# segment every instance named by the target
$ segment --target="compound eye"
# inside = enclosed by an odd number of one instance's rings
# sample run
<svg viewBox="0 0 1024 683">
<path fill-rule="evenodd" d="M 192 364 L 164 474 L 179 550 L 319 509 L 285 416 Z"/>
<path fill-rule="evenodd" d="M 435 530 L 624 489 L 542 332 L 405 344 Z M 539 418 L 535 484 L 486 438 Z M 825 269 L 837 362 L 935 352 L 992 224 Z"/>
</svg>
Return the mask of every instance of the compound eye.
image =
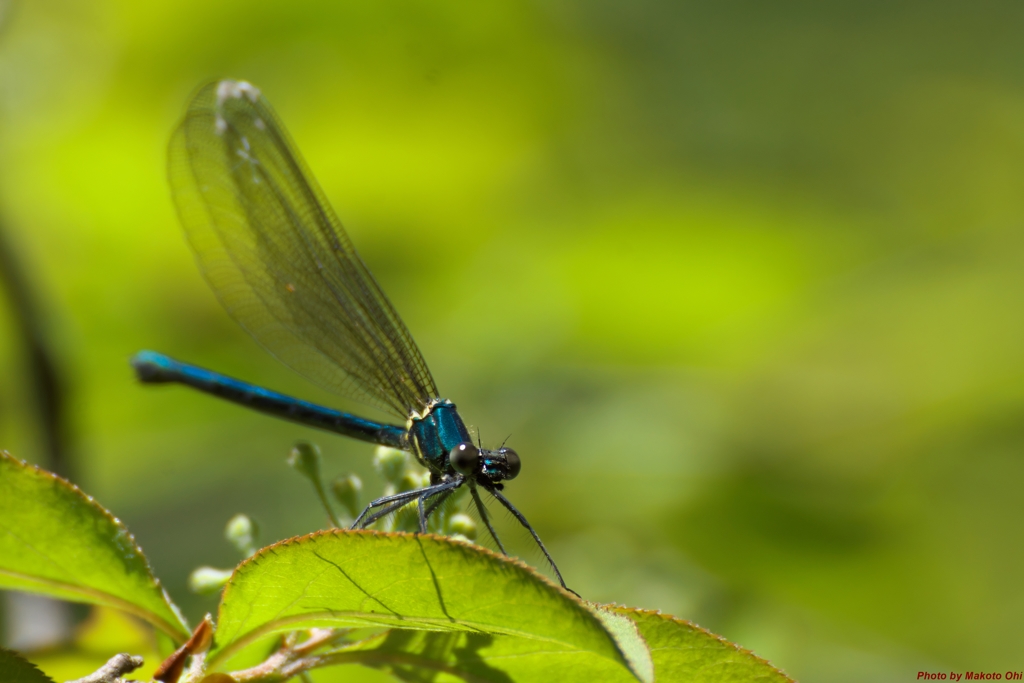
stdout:
<svg viewBox="0 0 1024 683">
<path fill-rule="evenodd" d="M 471 476 L 477 473 L 479 466 L 479 450 L 470 443 L 464 442 L 454 447 L 449 454 L 449 461 L 453 469 L 457 472 L 465 476 Z"/>
<path fill-rule="evenodd" d="M 517 452 L 510 448 L 503 448 L 499 451 L 504 455 L 506 463 L 506 470 L 505 479 L 512 480 L 519 474 L 521 467 L 521 462 Z"/>
</svg>

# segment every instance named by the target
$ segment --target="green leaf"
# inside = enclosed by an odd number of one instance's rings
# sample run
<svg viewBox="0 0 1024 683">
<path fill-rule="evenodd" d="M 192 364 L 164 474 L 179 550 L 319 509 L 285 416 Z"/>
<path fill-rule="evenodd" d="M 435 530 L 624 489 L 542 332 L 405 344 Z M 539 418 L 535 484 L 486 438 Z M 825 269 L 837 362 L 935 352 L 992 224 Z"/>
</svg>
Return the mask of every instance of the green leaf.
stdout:
<svg viewBox="0 0 1024 683">
<path fill-rule="evenodd" d="M 602 605 L 592 604 L 595 613 L 620 646 L 624 657 L 629 663 L 630 668 L 642 680 L 654 680 L 654 666 L 651 652 L 647 643 L 641 635 L 637 626 L 631 619 Z"/>
<path fill-rule="evenodd" d="M 139 616 L 178 641 L 187 639 L 190 632 L 176 608 L 152 573 L 147 560 L 122 523 L 74 485 L 50 473 L 0 452 L 0 587 L 39 593 L 68 600 L 112 607 Z"/>
<path fill-rule="evenodd" d="M 7 683 L 54 683 L 54 681 L 43 673 L 34 665 L 23 658 L 16 652 L 2 648 L 0 648 L 0 681 Z"/>
<path fill-rule="evenodd" d="M 623 668 L 606 659 L 587 652 L 568 652 L 553 643 L 517 637 L 460 632 L 441 633 L 392 630 L 326 656 L 333 663 L 358 663 L 387 670 L 401 680 L 418 683 L 432 681 L 437 673 L 445 673 L 467 680 L 492 683 L 527 681 L 534 683 L 629 683 L 632 679 Z M 784 674 L 751 653 L 697 626 L 659 613 L 619 608 L 608 608 L 633 622 L 646 640 L 653 657 L 655 681 L 688 681 L 694 683 L 793 683 Z"/>
<path fill-rule="evenodd" d="M 719 683 L 737 682 L 792 683 L 792 679 L 763 659 L 715 634 L 689 622 L 656 612 L 616 607 L 615 612 L 628 617 L 636 624 L 650 649 L 654 663 L 655 679 L 659 681 L 705 681 Z"/>
<path fill-rule="evenodd" d="M 651 681 L 650 656 L 636 629 L 617 616 L 588 605 L 524 565 L 469 543 L 429 535 L 329 530 L 272 545 L 239 566 L 224 592 L 210 665 L 221 670 L 232 656 L 263 637 L 278 632 L 315 627 L 383 627 L 429 631 L 472 632 L 476 637 L 491 638 L 506 635 L 543 646 L 569 660 L 592 656 L 631 680 L 630 671 L 641 681 Z"/>
<path fill-rule="evenodd" d="M 358 663 L 387 671 L 402 681 L 424 683 L 440 673 L 482 683 L 510 683 L 514 681 L 529 681 L 533 683 L 595 683 L 632 683 L 636 680 L 624 667 L 606 658 L 582 650 L 570 650 L 557 643 L 521 637 L 480 633 L 411 631 L 394 629 L 327 656 L 325 660 L 331 664 Z"/>
</svg>

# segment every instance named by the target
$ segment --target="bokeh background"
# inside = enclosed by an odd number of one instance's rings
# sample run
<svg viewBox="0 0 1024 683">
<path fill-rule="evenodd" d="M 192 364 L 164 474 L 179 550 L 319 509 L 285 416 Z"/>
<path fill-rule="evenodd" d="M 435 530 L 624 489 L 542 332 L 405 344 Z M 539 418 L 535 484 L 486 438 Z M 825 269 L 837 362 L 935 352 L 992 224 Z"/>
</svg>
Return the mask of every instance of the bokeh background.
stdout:
<svg viewBox="0 0 1024 683">
<path fill-rule="evenodd" d="M 1024 40 L 1024 11 L 1018 2 L 679 2 L 587 0 L 460 2 L 31 0 L 6 6 L 0 37 L 0 224 L 40 312 L 39 324 L 61 374 L 70 420 L 67 469 L 76 481 L 129 525 L 173 595 L 193 618 L 215 605 L 184 588 L 193 566 L 234 564 L 222 527 L 236 511 L 258 518 L 268 542 L 325 524 L 305 483 L 283 464 L 292 442 L 305 437 L 322 445 L 329 474 L 355 471 L 377 492 L 369 446 L 285 424 L 179 388 L 137 386 L 126 362 L 135 350 L 151 348 L 316 401 L 381 416 L 317 389 L 272 360 L 225 315 L 199 275 L 173 212 L 165 176 L 166 141 L 192 90 L 212 77 L 246 78 L 260 87 L 280 113 L 368 264 L 410 327 L 443 390 L 492 446 L 506 437 L 525 459 L 523 473 L 507 490 L 547 542 L 571 586 L 590 599 L 664 610 L 707 627 L 759 653 L 803 681 L 912 680 L 918 670 L 1020 670 L 1024 665 Z M 0 312 L 0 444 L 18 457 L 46 463 L 46 440 L 38 425 L 22 329 L 7 297 Z M 523 557 L 539 567 L 541 558 L 513 533 Z"/>
</svg>

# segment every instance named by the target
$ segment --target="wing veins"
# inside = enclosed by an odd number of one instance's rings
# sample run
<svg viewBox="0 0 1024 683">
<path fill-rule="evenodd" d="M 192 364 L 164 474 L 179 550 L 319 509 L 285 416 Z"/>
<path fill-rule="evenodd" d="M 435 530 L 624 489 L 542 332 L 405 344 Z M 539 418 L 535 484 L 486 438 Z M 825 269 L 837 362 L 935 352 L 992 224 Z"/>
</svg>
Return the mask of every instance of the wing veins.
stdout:
<svg viewBox="0 0 1024 683">
<path fill-rule="evenodd" d="M 171 178 L 180 214 L 203 273 L 231 315 L 275 356 L 312 380 L 337 392 L 371 400 L 405 417 L 437 395 L 436 386 L 410 334 L 351 243 L 273 111 L 260 95 L 222 96 L 218 84 L 210 84 L 196 95 L 171 143 Z M 176 162 L 187 170 L 183 177 L 176 175 Z"/>
</svg>

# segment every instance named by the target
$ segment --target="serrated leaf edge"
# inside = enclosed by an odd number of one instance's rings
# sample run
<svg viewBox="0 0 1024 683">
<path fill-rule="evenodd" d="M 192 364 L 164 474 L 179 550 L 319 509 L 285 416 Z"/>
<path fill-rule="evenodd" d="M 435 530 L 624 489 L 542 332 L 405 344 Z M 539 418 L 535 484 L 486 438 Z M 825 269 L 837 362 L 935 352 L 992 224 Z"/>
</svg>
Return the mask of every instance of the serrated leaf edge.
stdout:
<svg viewBox="0 0 1024 683">
<path fill-rule="evenodd" d="M 33 583 L 58 587 L 76 594 L 93 597 L 104 596 L 106 600 L 103 604 L 128 612 L 148 622 L 165 633 L 177 643 L 186 640 L 190 631 L 182 614 L 154 573 L 148 559 L 122 521 L 73 483 L 47 470 L 23 460 L 16 458 L 6 451 L 0 451 L 0 459 L 8 461 L 14 465 L 30 472 L 35 476 L 46 479 L 69 490 L 80 498 L 87 505 L 98 511 L 114 525 L 138 555 L 146 569 L 151 584 L 159 590 L 168 608 L 180 620 L 177 625 L 150 611 L 105 592 L 86 589 L 75 585 L 1 569 L 0 574 L 11 576 Z"/>
<path fill-rule="evenodd" d="M 605 625 L 591 604 L 547 578 L 519 559 L 506 556 L 470 542 L 434 534 L 417 534 L 405 532 L 384 532 L 372 530 L 327 529 L 283 540 L 265 547 L 236 567 L 223 592 L 218 616 L 229 599 L 235 578 L 257 563 L 266 555 L 274 553 L 278 549 L 320 537 L 354 535 L 393 538 L 410 538 L 429 539 L 464 550 L 468 549 L 524 571 L 531 578 L 537 580 L 547 587 L 580 606 L 587 611 L 608 638 L 619 655 L 619 659 L 615 661 L 631 672 L 638 680 L 645 681 L 643 676 L 632 668 L 632 662 L 615 636 Z M 211 669 L 257 639 L 274 632 L 288 629 L 278 628 L 273 625 L 290 623 L 292 619 L 281 619 L 251 631 L 223 646 L 215 644 L 208 664 Z M 492 626 L 486 626 L 483 630 L 537 641 L 558 643 L 578 651 L 582 651 L 568 643 L 508 629 L 496 629 Z M 402 628 L 392 620 L 378 625 L 389 628 Z M 309 614 L 294 618 L 295 623 L 309 620 Z M 445 628 L 437 631 L 464 630 Z M 343 614 L 339 612 L 324 612 L 332 615 Z M 424 624 L 432 620 L 423 619 Z M 423 628 L 414 630 L 436 630 Z M 364 614 L 353 612 L 345 614 Z M 447 621 L 438 623 L 451 624 Z M 599 656 L 605 656 L 595 652 Z"/>
<path fill-rule="evenodd" d="M 642 655 L 634 658 L 624 647 L 619 645 L 619 640 L 615 638 L 610 623 L 607 630 L 611 633 L 623 657 L 629 664 L 629 668 L 637 679 L 644 683 L 653 683 L 655 676 L 653 658 L 651 651 L 646 639 L 640 631 L 635 621 L 613 609 L 599 603 L 589 603 L 593 612 L 597 614 L 602 623 L 606 624 L 613 619 L 622 619 L 626 622 L 621 625 L 631 629 L 631 634 L 642 648 Z"/>
<path fill-rule="evenodd" d="M 32 662 L 25 658 L 17 651 L 2 647 L 0 647 L 0 653 L 9 656 L 13 659 L 19 661 L 27 666 L 31 670 L 33 670 L 38 673 L 44 681 L 48 681 L 51 683 L 56 683 L 56 682 Z"/>
<path fill-rule="evenodd" d="M 611 603 L 604 606 L 610 610 L 627 616 L 631 614 L 641 614 L 656 617 L 665 621 L 670 621 L 676 624 L 698 632 L 715 640 L 742 655 L 752 658 L 758 663 L 778 674 L 791 683 L 797 683 L 793 678 L 764 658 L 756 654 L 752 651 L 736 644 L 726 638 L 690 621 L 663 613 L 659 610 L 648 610 L 640 608 L 632 608 Z"/>
</svg>

